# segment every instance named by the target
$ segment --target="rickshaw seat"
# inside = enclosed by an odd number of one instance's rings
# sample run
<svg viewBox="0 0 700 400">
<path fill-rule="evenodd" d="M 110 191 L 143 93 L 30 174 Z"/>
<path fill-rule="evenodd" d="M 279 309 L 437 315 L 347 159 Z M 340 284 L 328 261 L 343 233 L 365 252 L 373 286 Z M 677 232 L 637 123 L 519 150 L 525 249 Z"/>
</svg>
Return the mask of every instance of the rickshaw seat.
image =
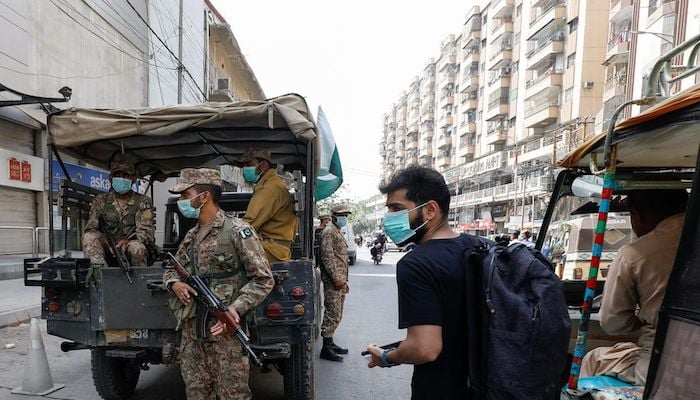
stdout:
<svg viewBox="0 0 700 400">
<path fill-rule="evenodd" d="M 600 375 L 602 376 L 583 377 L 579 379 L 578 390 L 574 393 L 569 393 L 565 386 L 560 397 L 561 400 L 577 400 L 581 399 L 606 400 L 643 400 L 644 386 L 636 386 L 613 377 Z"/>
</svg>

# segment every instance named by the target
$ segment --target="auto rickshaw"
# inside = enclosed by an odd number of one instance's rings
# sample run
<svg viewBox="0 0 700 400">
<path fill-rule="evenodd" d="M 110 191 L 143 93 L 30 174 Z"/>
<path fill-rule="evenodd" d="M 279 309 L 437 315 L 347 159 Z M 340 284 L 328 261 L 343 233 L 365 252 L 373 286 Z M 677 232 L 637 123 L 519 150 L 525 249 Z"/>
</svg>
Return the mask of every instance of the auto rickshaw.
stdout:
<svg viewBox="0 0 700 400">
<path fill-rule="evenodd" d="M 623 104 L 614 115 L 608 132 L 597 135 L 559 161 L 559 166 L 566 168 L 559 175 L 543 224 L 537 247 L 541 248 L 547 240 L 551 243 L 564 237 L 562 225 L 583 215 L 596 216 L 595 235 L 589 236 L 587 250 L 590 255 L 590 263 L 583 276 L 564 275 L 569 301 L 574 293 L 579 299 L 580 321 L 576 338 L 572 338 L 573 358 L 570 376 L 562 391 L 561 399 L 670 399 L 697 398 L 700 366 L 700 239 L 698 219 L 700 215 L 700 157 L 700 83 L 670 97 L 666 97 L 668 86 L 697 73 L 700 68 L 694 64 L 700 48 L 700 35 L 680 45 L 658 59 L 651 70 L 643 98 Z M 651 359 L 645 386 L 636 386 L 608 376 L 598 376 L 579 379 L 580 362 L 585 353 L 595 347 L 612 344 L 616 341 L 636 341 L 634 337 L 615 337 L 606 334 L 596 323 L 595 297 L 601 293 L 605 258 L 612 259 L 616 250 L 620 241 L 628 241 L 627 234 L 619 231 L 620 227 L 609 223 L 611 219 L 625 220 L 625 211 L 613 209 L 612 196 L 624 196 L 632 190 L 684 189 L 690 192 L 681 239 L 660 312 Z M 631 104 L 651 106 L 639 115 L 616 124 L 616 118 L 624 108 Z M 685 69 L 676 69 L 676 75 L 670 74 L 670 61 L 687 49 L 691 49 Z"/>
</svg>

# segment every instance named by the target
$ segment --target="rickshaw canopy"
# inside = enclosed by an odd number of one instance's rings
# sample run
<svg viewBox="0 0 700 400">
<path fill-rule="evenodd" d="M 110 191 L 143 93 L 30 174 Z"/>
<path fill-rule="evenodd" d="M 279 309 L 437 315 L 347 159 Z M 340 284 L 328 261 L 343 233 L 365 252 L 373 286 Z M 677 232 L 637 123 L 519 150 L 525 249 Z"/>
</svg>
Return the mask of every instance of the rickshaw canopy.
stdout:
<svg viewBox="0 0 700 400">
<path fill-rule="evenodd" d="M 700 138 L 697 132 L 697 120 L 700 113 L 700 83 L 646 110 L 637 116 L 627 119 L 616 126 L 612 144 L 618 144 L 624 142 L 624 146 L 618 146 L 617 155 L 617 169 L 650 168 L 695 168 Z M 593 153 L 596 160 L 596 168 L 602 168 L 605 137 L 606 133 L 604 132 L 592 137 L 576 149 L 557 162 L 560 167 L 571 168 L 589 168 Z"/>
<path fill-rule="evenodd" d="M 214 167 L 227 164 L 234 164 L 248 147 L 252 146 L 270 149 L 273 164 L 283 164 L 287 170 L 300 170 L 304 172 L 307 166 L 309 143 L 315 142 L 318 135 L 317 127 L 303 97 L 295 93 L 260 101 L 245 101 L 229 103 L 209 103 L 133 109 L 100 109 L 70 108 L 49 116 L 47 126 L 53 146 L 63 152 L 100 167 L 106 167 L 110 158 L 115 152 L 122 151 L 136 166 L 140 176 L 150 176 L 159 179 L 177 175 L 181 169 L 191 167 Z M 314 171 L 318 171 L 319 156 L 317 151 L 313 154 Z"/>
</svg>

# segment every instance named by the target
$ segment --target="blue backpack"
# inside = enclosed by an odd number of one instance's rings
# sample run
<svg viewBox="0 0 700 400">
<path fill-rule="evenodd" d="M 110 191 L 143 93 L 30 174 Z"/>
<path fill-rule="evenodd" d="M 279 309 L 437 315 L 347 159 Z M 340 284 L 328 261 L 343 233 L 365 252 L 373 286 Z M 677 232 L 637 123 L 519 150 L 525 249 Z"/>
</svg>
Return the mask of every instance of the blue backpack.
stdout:
<svg viewBox="0 0 700 400">
<path fill-rule="evenodd" d="M 519 243 L 508 245 L 464 234 L 472 243 L 465 246 L 465 256 L 470 258 L 466 264 L 476 268 L 465 268 L 465 278 L 467 286 L 467 308 L 471 322 L 468 334 L 468 349 L 469 375 L 467 379 L 467 387 L 472 399 L 505 400 L 546 400 L 559 398 L 559 391 L 566 375 L 571 324 L 562 283 L 555 274 L 551 262 L 538 251 Z"/>
</svg>

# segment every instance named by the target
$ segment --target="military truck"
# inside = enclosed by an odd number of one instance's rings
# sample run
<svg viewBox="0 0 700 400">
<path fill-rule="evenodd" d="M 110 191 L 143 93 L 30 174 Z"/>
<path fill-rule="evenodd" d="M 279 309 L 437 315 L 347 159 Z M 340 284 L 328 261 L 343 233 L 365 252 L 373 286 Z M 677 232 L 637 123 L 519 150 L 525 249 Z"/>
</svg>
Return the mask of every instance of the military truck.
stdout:
<svg viewBox="0 0 700 400">
<path fill-rule="evenodd" d="M 133 392 L 141 372 L 150 364 L 177 363 L 180 337 L 167 305 L 170 294 L 163 290 L 161 261 L 155 259 L 152 266 L 128 270 L 132 284 L 123 270 L 108 260 L 108 266 L 99 270 L 91 268 L 90 260 L 67 252 L 68 225 L 81 228 L 88 215 L 92 198 L 99 192 L 73 182 L 61 159 L 67 155 L 101 168 L 115 151 L 122 151 L 136 166 L 140 176 L 145 177 L 152 196 L 155 183 L 176 175 L 183 168 L 214 167 L 231 164 L 250 146 L 267 148 L 280 171 L 295 177 L 289 189 L 300 221 L 298 234 L 292 246 L 292 261 L 272 264 L 275 285 L 270 295 L 246 318 L 252 346 L 263 359 L 265 369 L 275 368 L 283 375 L 285 399 L 314 399 L 314 364 L 313 349 L 318 325 L 319 303 L 319 274 L 313 259 L 313 216 L 315 181 L 319 160 L 317 147 L 319 131 L 302 96 L 291 94 L 267 100 L 235 103 L 215 103 L 146 109 L 106 110 L 72 108 L 50 115 L 48 121 L 50 156 L 49 175 L 53 176 L 51 159 L 56 158 L 66 177 L 57 194 L 50 193 L 49 202 L 60 209 L 63 244 L 54 241 L 54 220 L 50 221 L 50 257 L 43 259 L 32 258 L 24 261 L 25 285 L 42 286 L 42 318 L 46 319 L 48 333 L 68 340 L 60 345 L 63 351 L 90 349 L 92 357 L 92 373 L 97 391 L 105 399 L 127 399 Z M 194 221 L 180 217 L 173 202 L 166 204 L 164 250 L 173 252 Z M 252 193 L 223 193 L 221 207 L 228 212 L 243 213 Z"/>
</svg>

